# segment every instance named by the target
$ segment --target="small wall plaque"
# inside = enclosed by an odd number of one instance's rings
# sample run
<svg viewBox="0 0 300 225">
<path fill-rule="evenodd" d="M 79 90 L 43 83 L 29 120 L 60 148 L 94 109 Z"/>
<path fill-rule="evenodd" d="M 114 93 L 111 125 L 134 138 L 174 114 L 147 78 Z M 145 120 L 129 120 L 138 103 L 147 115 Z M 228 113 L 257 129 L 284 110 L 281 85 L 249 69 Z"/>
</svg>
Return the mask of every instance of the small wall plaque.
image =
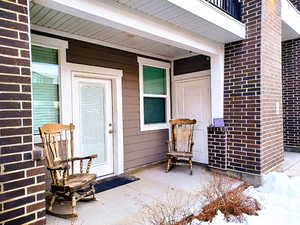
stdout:
<svg viewBox="0 0 300 225">
<path fill-rule="evenodd" d="M 215 118 L 214 117 L 213 122 L 214 127 L 224 127 L 225 126 L 224 121 L 224 119 L 222 118 Z"/>
</svg>

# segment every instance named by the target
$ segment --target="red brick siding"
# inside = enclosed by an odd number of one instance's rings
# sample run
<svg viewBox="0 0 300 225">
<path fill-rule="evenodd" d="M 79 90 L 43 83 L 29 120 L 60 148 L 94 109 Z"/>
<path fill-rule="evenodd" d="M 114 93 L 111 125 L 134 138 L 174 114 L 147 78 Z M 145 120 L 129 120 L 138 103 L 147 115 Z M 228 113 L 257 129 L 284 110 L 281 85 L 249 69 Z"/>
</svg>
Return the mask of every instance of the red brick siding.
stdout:
<svg viewBox="0 0 300 225">
<path fill-rule="evenodd" d="M 208 127 L 208 148 L 209 166 L 212 167 L 220 169 L 226 169 L 227 167 L 227 130 L 224 128 Z"/>
<path fill-rule="evenodd" d="M 242 19 L 246 26 L 246 39 L 242 41 L 231 43 L 225 45 L 225 62 L 224 85 L 224 117 L 226 126 L 228 129 L 228 151 L 227 168 L 231 170 L 253 174 L 260 174 L 270 170 L 283 161 L 282 151 L 282 120 L 281 109 L 278 116 L 275 112 L 275 106 L 277 101 L 281 105 L 281 57 L 280 59 L 281 49 L 280 45 L 281 39 L 280 1 L 243 0 L 243 6 Z M 274 153 L 274 158 L 270 157 Z"/>
<path fill-rule="evenodd" d="M 0 203 L 1 214 L 0 219 L 0 224 L 5 224 L 44 223 L 45 219 L 44 181 L 44 167 L 42 161 L 35 161 L 32 157 L 32 139 L 31 84 L 30 61 L 30 51 L 28 19 L 28 10 L 27 1 L 18 0 L 2 1 L 0 3 L 0 110 L 0 162 L 1 166 Z"/>
<path fill-rule="evenodd" d="M 261 110 L 260 106 L 261 80 L 261 51 L 260 47 L 261 39 L 261 1 L 257 0 L 243 0 L 243 6 L 242 19 L 246 26 L 246 39 L 242 41 L 231 43 L 225 45 L 224 101 L 224 117 L 226 126 L 228 129 L 228 169 L 236 171 L 259 174 L 261 170 L 260 147 L 260 141 L 261 132 L 260 128 L 261 122 Z"/>
<path fill-rule="evenodd" d="M 262 155 L 262 173 L 266 173 L 279 167 L 280 167 L 283 161 L 283 129 L 282 106 L 282 92 L 281 47 L 281 0 L 275 1 L 263 1 L 262 6 L 263 10 L 262 19 L 262 28 L 261 59 L 262 57 L 261 66 L 261 73 L 262 71 L 261 80 L 262 86 L 261 104 L 262 120 L 261 127 L 262 137 L 261 141 L 262 145 L 261 147 Z"/>
<path fill-rule="evenodd" d="M 286 41 L 282 43 L 282 63 L 283 97 L 283 107 L 284 129 L 284 145 L 287 147 L 296 147 L 300 148 L 300 103 L 299 99 L 300 95 L 300 39 Z"/>
</svg>

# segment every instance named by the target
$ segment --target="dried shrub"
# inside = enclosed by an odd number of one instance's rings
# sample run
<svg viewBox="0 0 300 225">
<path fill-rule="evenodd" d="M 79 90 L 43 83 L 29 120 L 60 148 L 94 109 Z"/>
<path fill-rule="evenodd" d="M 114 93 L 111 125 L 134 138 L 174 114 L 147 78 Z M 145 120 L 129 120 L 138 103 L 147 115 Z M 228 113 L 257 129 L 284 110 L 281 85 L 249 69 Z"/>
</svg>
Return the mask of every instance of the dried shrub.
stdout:
<svg viewBox="0 0 300 225">
<path fill-rule="evenodd" d="M 260 210 L 260 206 L 257 200 L 247 196 L 243 193 L 246 188 L 249 187 L 249 183 L 244 183 L 233 189 L 234 182 L 224 178 L 224 177 L 214 173 L 212 180 L 209 184 L 204 187 L 200 193 L 204 201 L 205 205 L 202 210 L 195 218 L 201 221 L 211 221 L 217 214 L 220 210 L 224 215 L 225 219 L 228 221 L 243 222 L 245 219 L 243 214 L 252 215 L 257 215 L 257 211 Z"/>
<path fill-rule="evenodd" d="M 140 224 L 155 225 L 187 225 L 187 218 L 191 218 L 193 215 L 193 210 L 195 207 L 194 205 L 195 201 L 193 195 L 186 195 L 184 196 L 180 193 L 168 193 L 166 201 L 158 201 L 153 204 L 144 206 L 144 209 L 142 215 L 142 220 Z"/>
<path fill-rule="evenodd" d="M 183 196 L 179 194 L 173 195 L 168 195 L 167 201 L 157 202 L 153 205 L 145 206 L 144 211 L 141 216 L 143 221 L 138 224 L 149 225 L 190 225 L 195 220 L 206 222 L 211 222 L 218 212 L 219 211 L 223 213 L 225 218 L 228 222 L 243 222 L 245 219 L 243 215 L 245 214 L 250 215 L 257 215 L 257 211 L 260 210 L 260 204 L 254 199 L 245 195 L 243 192 L 250 184 L 244 183 L 235 188 L 236 181 L 230 179 L 226 177 L 216 174 L 214 174 L 210 182 L 196 195 Z"/>
</svg>

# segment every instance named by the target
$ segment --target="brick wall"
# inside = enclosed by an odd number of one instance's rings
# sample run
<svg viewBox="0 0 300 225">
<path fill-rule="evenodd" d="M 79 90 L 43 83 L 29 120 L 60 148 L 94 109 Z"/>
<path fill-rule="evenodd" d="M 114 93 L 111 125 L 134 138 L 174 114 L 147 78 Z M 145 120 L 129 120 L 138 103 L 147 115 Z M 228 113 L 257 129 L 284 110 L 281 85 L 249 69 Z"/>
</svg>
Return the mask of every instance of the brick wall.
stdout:
<svg viewBox="0 0 300 225">
<path fill-rule="evenodd" d="M 275 143 L 281 143 L 283 136 L 273 130 L 280 127 L 281 117 L 274 114 L 275 106 L 273 103 L 279 101 L 281 90 L 279 86 L 281 73 L 280 68 L 280 56 L 281 52 L 280 45 L 281 30 L 280 17 L 280 1 L 244 0 L 243 5 L 242 19 L 246 26 L 246 39 L 242 41 L 226 44 L 225 49 L 224 98 L 224 114 L 225 124 L 228 129 L 228 155 L 227 168 L 231 170 L 253 174 L 259 174 L 271 168 L 276 164 L 282 161 L 282 145 L 280 145 L 273 151 L 276 155 L 276 160 L 269 159 L 269 156 L 272 152 L 272 147 L 268 139 L 266 139 L 267 135 L 271 135 L 275 139 Z M 268 122 L 274 117 L 276 121 L 274 126 Z M 279 88 L 279 90 L 274 92 L 274 88 Z M 275 84 L 270 83 L 274 79 Z M 269 27 L 266 24 L 271 23 Z"/>
<path fill-rule="evenodd" d="M 300 45 L 300 39 L 296 39 L 292 40 L 289 40 L 282 43 L 282 76 L 283 98 L 283 113 L 284 127 L 283 125 L 284 133 L 284 145 L 287 150 L 298 151 L 300 150 L 300 103 L 299 99 L 300 93 Z M 299 11 L 300 9 L 300 0 L 290 0 Z"/>
<path fill-rule="evenodd" d="M 260 45 L 261 41 L 261 1 L 257 0 L 243 0 L 243 6 L 242 19 L 246 26 L 246 39 L 243 41 L 236 42 L 225 45 L 225 62 L 224 85 L 224 116 L 226 127 L 228 127 L 228 169 L 256 174 L 259 174 L 261 169 L 260 164 L 260 137 L 261 133 L 260 128 L 261 115 L 260 102 L 261 85 L 260 81 L 261 67 L 260 69 L 261 57 Z"/>
<path fill-rule="evenodd" d="M 27 0 L 2 0 L 0 3 L 0 109 L 0 163 L 1 167 L 0 200 L 0 224 L 43 224 L 45 220 L 44 179 L 44 169 L 42 161 L 33 160 L 32 138 L 31 87 L 30 52 L 28 18 L 28 4 Z"/>
<path fill-rule="evenodd" d="M 295 148 L 300 148 L 300 85 L 300 39 L 286 41 L 282 43 L 282 64 L 283 104 L 284 131 L 284 144 L 286 148 L 297 147 Z"/>
<path fill-rule="evenodd" d="M 280 167 L 283 161 L 283 130 L 282 107 L 282 73 L 281 66 L 282 68 L 281 49 L 281 0 L 275 1 L 262 1 L 262 8 L 264 13 L 262 15 L 262 25 L 261 34 L 262 38 L 261 45 L 261 114 L 262 119 L 261 130 L 262 135 L 261 139 L 262 169 L 262 173 L 266 173 Z"/>
<path fill-rule="evenodd" d="M 222 169 L 226 169 L 227 167 L 227 131 L 224 127 L 220 128 L 214 127 L 208 127 L 208 150 L 209 166 L 215 168 Z"/>
</svg>

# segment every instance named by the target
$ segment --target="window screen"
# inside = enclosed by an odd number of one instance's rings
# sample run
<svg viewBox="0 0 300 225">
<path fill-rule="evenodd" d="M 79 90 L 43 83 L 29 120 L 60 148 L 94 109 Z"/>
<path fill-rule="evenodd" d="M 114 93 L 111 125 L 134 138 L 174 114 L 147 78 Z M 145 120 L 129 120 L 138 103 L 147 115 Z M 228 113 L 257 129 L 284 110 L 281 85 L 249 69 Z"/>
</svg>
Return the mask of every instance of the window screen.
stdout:
<svg viewBox="0 0 300 225">
<path fill-rule="evenodd" d="M 58 54 L 58 50 L 56 49 L 47 48 L 33 45 L 32 48 L 32 78 L 33 118 L 33 131 L 34 135 L 39 135 L 39 127 L 40 127 L 47 123 L 59 123 L 59 75 Z"/>
</svg>

